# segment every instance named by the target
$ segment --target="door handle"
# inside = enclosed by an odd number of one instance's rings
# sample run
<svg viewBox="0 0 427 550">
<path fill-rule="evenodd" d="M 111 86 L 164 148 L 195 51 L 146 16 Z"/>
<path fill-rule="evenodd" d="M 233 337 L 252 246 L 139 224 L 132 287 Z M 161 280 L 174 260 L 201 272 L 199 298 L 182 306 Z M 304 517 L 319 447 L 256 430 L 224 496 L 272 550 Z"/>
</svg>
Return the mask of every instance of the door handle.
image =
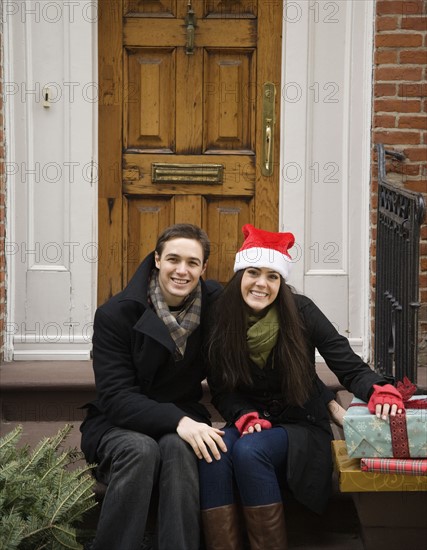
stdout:
<svg viewBox="0 0 427 550">
<path fill-rule="evenodd" d="M 263 120 L 262 131 L 262 140 L 263 144 L 262 149 L 262 154 L 261 171 L 263 176 L 271 176 L 273 173 L 273 154 L 275 114 L 275 97 L 276 91 L 274 83 L 270 82 L 266 82 L 263 87 L 263 99 L 262 116 Z"/>
<path fill-rule="evenodd" d="M 195 36 L 196 18 L 194 12 L 192 8 L 191 1 L 189 1 L 187 6 L 188 10 L 187 15 L 185 21 L 187 28 L 186 55 L 190 55 L 194 54 L 195 40 Z"/>
</svg>

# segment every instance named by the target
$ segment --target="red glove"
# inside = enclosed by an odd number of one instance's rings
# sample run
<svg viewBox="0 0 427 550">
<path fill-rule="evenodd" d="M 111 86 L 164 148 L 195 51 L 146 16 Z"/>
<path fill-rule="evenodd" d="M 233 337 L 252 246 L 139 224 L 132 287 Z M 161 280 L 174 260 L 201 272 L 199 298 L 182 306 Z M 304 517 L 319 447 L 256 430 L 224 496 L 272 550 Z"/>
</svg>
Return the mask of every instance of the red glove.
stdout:
<svg viewBox="0 0 427 550">
<path fill-rule="evenodd" d="M 249 427 L 254 427 L 258 423 L 262 429 L 269 429 L 273 426 L 269 421 L 264 419 L 260 419 L 258 412 L 252 412 L 242 415 L 235 423 L 235 425 L 241 435 L 245 432 L 247 432 Z"/>
<path fill-rule="evenodd" d="M 368 409 L 371 414 L 375 414 L 376 410 L 376 405 L 380 405 L 389 404 L 390 406 L 397 405 L 397 410 L 401 409 L 402 411 L 405 409 L 401 393 L 393 386 L 391 384 L 387 384 L 383 386 L 373 384 L 374 391 L 368 403 Z"/>
</svg>

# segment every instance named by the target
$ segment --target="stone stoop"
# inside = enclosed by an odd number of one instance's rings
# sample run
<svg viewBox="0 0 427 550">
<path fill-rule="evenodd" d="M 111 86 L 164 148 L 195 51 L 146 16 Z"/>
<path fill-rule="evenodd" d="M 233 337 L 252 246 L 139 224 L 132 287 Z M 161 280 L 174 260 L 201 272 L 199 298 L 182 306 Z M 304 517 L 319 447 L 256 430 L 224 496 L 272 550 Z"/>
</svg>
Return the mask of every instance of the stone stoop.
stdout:
<svg viewBox="0 0 427 550">
<path fill-rule="evenodd" d="M 65 444 L 70 447 L 80 447 L 80 425 L 85 415 L 84 404 L 92 400 L 96 395 L 91 361 L 40 361 L 28 362 L 21 361 L 0 364 L 1 411 L 0 416 L 0 435 L 3 436 L 11 431 L 16 425 L 23 425 L 22 444 L 36 445 L 43 437 L 54 435 L 66 424 L 72 424 L 73 428 Z M 359 519 L 350 493 L 341 494 L 334 474 L 333 494 L 325 514 L 318 518 L 296 503 L 287 503 L 287 522 L 291 547 L 309 550 L 320 547 L 333 550 L 362 550 Z M 325 364 L 319 363 L 316 367 L 318 373 L 323 382 L 336 393 L 336 400 L 347 409 L 353 395 L 343 388 L 336 377 Z M 204 391 L 203 402 L 211 413 L 213 425 L 221 428 L 225 422 L 211 404 L 208 386 L 205 381 L 203 385 Z M 92 530 L 96 528 L 99 511 L 99 507 L 89 513 L 89 517 L 85 518 L 85 529 Z M 427 369 L 419 368 L 418 382 L 419 388 L 427 388 Z M 335 425 L 331 424 L 335 439 L 344 439 L 343 430 Z M 98 500 L 102 500 L 105 487 L 98 483 L 94 488 Z M 313 525 L 309 534 L 306 525 Z"/>
<path fill-rule="evenodd" d="M 21 443 L 35 446 L 43 437 L 55 435 L 65 424 L 72 424 L 73 428 L 65 443 L 65 447 L 80 448 L 80 425 L 85 416 L 85 409 L 81 408 L 96 395 L 91 361 L 46 362 L 42 361 L 26 362 L 20 361 L 0 364 L 1 407 L 0 424 L 0 435 L 3 436 L 11 431 L 17 425 L 23 425 Z M 334 480 L 334 489 L 330 505 L 322 520 L 315 517 L 296 503 L 289 506 L 289 537 L 299 544 L 301 533 L 307 532 L 300 522 L 308 521 L 318 526 L 317 535 L 329 538 L 332 531 L 334 539 L 342 541 L 350 534 L 354 540 L 354 545 L 348 549 L 360 550 L 358 535 L 358 522 L 350 497 L 341 495 Z M 352 396 L 345 391 L 334 376 L 325 365 L 318 365 L 318 371 L 320 376 L 328 386 L 337 392 L 337 400 L 344 406 L 348 406 Z M 202 401 L 211 413 L 211 421 L 215 427 L 223 427 L 224 421 L 210 402 L 210 393 L 206 382 L 203 383 L 204 395 Z M 84 528 L 90 531 L 95 529 L 99 513 L 99 506 L 85 517 Z M 101 501 L 106 487 L 97 483 L 94 490 L 97 500 Z M 343 439 L 343 434 L 341 429 L 332 424 L 335 439 Z M 339 523 L 335 519 L 338 513 L 340 517 Z M 83 460 L 76 465 L 85 465 Z M 333 548 L 341 548 L 338 543 Z"/>
<path fill-rule="evenodd" d="M 4 435 L 20 424 L 23 426 L 22 442 L 34 445 L 43 437 L 53 435 L 66 424 L 72 424 L 73 428 L 68 440 L 69 447 L 79 447 L 80 441 L 79 426 L 85 416 L 85 411 L 82 407 L 96 396 L 93 371 L 91 361 L 40 361 L 28 362 L 21 361 L 0 364 L 1 405 L 0 422 L 0 435 Z M 346 408 L 350 402 L 352 395 L 341 386 L 335 376 L 325 365 L 319 364 L 317 368 L 319 376 L 337 395 L 337 401 Z M 202 401 L 209 410 L 213 424 L 218 427 L 223 425 L 223 420 L 211 403 L 209 389 L 205 381 L 203 385 L 204 393 Z M 334 435 L 342 440 L 342 432 L 333 424 Z"/>
<path fill-rule="evenodd" d="M 85 416 L 85 411 L 82 407 L 96 396 L 92 361 L 20 361 L 0 364 L 1 409 L 0 416 L 0 435 L 4 436 L 18 425 L 22 425 L 23 429 L 21 443 L 35 446 L 43 437 L 55 435 L 65 424 L 72 424 L 72 429 L 65 446 L 80 448 L 80 425 Z M 319 376 L 332 390 L 337 392 L 337 400 L 346 408 L 351 400 L 351 396 L 339 383 L 337 379 L 325 365 L 319 364 L 317 368 Z M 219 428 L 224 425 L 224 421 L 216 409 L 212 405 L 208 386 L 205 380 L 203 386 L 204 393 L 202 401 L 209 411 L 213 425 Z M 331 424 L 335 439 L 343 439 L 343 432 L 335 424 Z M 102 487 L 98 487 L 96 491 L 102 494 Z"/>
<path fill-rule="evenodd" d="M 22 443 L 34 446 L 42 437 L 53 435 L 66 424 L 71 424 L 73 428 L 67 441 L 68 446 L 80 448 L 80 436 L 79 427 L 85 415 L 85 410 L 80 407 L 95 397 L 95 390 L 92 366 L 90 361 L 63 362 L 45 361 L 23 362 L 23 361 L 0 364 L 1 409 L 0 424 L 0 432 L 2 436 L 9 432 L 17 425 L 23 425 Z"/>
</svg>

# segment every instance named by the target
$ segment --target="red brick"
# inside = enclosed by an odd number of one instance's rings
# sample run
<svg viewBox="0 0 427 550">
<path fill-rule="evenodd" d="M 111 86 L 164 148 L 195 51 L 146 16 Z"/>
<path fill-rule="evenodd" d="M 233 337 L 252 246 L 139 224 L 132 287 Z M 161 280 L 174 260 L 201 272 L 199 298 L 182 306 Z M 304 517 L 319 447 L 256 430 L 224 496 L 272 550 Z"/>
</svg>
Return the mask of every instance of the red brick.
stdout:
<svg viewBox="0 0 427 550">
<path fill-rule="evenodd" d="M 417 129 L 427 130 L 427 115 L 421 115 L 419 116 L 403 116 L 399 117 L 398 126 L 400 128 L 408 128 L 412 129 L 419 128 Z"/>
<path fill-rule="evenodd" d="M 409 113 L 420 112 L 421 108 L 421 100 L 408 100 L 403 98 L 401 99 L 376 99 L 374 102 L 374 108 L 375 112 L 392 112 Z"/>
<path fill-rule="evenodd" d="M 401 51 L 399 55 L 399 59 L 400 63 L 407 64 L 427 64 L 427 52 L 424 48 L 419 50 L 405 50 Z"/>
<path fill-rule="evenodd" d="M 420 164 L 409 164 L 405 162 L 401 163 L 397 163 L 393 166 L 393 170 L 388 170 L 396 173 L 405 175 L 411 177 L 419 176 L 420 174 Z"/>
<path fill-rule="evenodd" d="M 427 18 L 425 17 L 403 17 L 401 21 L 401 29 L 409 30 L 413 30 L 426 31 L 427 29 Z"/>
<path fill-rule="evenodd" d="M 423 0 L 379 0 L 376 4 L 376 13 L 379 15 L 385 15 L 389 14 L 398 15 L 402 15 L 406 16 L 411 15 L 423 15 Z"/>
<path fill-rule="evenodd" d="M 391 129 L 393 130 L 375 131 L 374 134 L 375 142 L 394 145 L 409 144 L 419 144 L 421 140 L 421 136 L 419 132 L 403 131 L 395 130 Z"/>
<path fill-rule="evenodd" d="M 408 160 L 413 162 L 417 161 L 422 162 L 427 162 L 427 147 L 421 147 L 417 148 L 407 148 L 403 151 Z"/>
<path fill-rule="evenodd" d="M 407 180 L 405 184 L 405 189 L 411 190 L 412 191 L 423 193 L 427 193 L 427 180 Z"/>
<path fill-rule="evenodd" d="M 396 33 L 378 34 L 375 39 L 375 44 L 377 48 L 382 47 L 418 47 L 422 46 L 423 42 L 423 35 L 419 33 L 414 33 L 406 34 L 400 33 Z"/>
<path fill-rule="evenodd" d="M 379 32 L 387 30 L 394 30 L 398 28 L 398 24 L 399 22 L 397 17 L 395 16 L 381 16 L 376 18 L 376 32 Z"/>
<path fill-rule="evenodd" d="M 375 63 L 376 65 L 387 64 L 397 64 L 398 62 L 398 51 L 396 50 L 391 50 L 387 49 L 385 50 L 376 50 L 375 55 Z"/>
<path fill-rule="evenodd" d="M 427 97 L 427 83 L 413 83 L 403 83 L 399 85 L 398 95 L 402 97 Z"/>
<path fill-rule="evenodd" d="M 421 289 L 422 288 L 427 287 L 427 275 L 423 274 L 421 274 L 419 280 L 419 284 Z"/>
<path fill-rule="evenodd" d="M 376 68 L 375 73 L 375 79 L 378 81 L 417 81 L 421 80 L 422 76 L 422 67 L 400 67 L 402 66 L 394 67 L 385 67 L 381 66 Z"/>
<path fill-rule="evenodd" d="M 374 127 L 377 128 L 392 128 L 396 127 L 396 116 L 392 115 L 376 115 L 374 118 Z"/>
<path fill-rule="evenodd" d="M 394 83 L 376 83 L 374 87 L 374 95 L 377 97 L 391 96 L 395 96 L 397 91 L 397 85 Z"/>
</svg>

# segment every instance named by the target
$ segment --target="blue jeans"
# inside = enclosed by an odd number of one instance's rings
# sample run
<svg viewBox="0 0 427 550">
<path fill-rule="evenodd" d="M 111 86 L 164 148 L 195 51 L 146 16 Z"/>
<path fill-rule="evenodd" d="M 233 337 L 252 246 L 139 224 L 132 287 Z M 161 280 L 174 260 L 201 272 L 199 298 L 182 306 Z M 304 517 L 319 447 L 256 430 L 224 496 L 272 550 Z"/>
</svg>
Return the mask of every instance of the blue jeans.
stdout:
<svg viewBox="0 0 427 550">
<path fill-rule="evenodd" d="M 199 491 L 197 471 L 197 458 L 191 447 L 175 433 L 166 434 L 157 441 L 146 435 L 132 431 L 114 427 L 102 437 L 97 451 L 100 462 L 96 472 L 97 479 L 107 484 L 107 489 L 103 502 L 93 547 L 96 550 L 139 550 L 142 546 L 153 488 L 158 487 L 159 502 L 157 514 L 158 532 L 157 549 L 162 550 L 198 550 L 200 537 L 199 504 Z"/>
<path fill-rule="evenodd" d="M 231 504 L 235 501 L 234 493 L 237 488 L 242 506 L 258 506 L 282 502 L 281 488 L 285 487 L 286 473 L 286 463 L 288 447 L 288 436 L 285 428 L 279 426 L 257 433 L 241 436 L 236 428 L 225 428 L 224 440 L 228 449 L 226 453 L 221 453 L 221 459 L 217 462 L 214 458 L 211 464 L 203 460 L 199 461 L 199 474 L 201 509 L 208 509 Z"/>
</svg>

